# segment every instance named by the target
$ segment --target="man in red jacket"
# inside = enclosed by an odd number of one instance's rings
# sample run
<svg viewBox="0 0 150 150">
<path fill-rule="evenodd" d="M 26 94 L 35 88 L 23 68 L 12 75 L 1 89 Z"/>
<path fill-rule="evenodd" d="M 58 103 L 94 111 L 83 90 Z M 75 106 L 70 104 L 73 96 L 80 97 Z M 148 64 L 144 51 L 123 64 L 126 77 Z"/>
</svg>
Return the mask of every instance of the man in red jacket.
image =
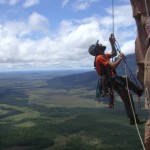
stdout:
<svg viewBox="0 0 150 150">
<path fill-rule="evenodd" d="M 104 91 L 108 88 L 105 86 L 110 86 L 119 94 L 121 98 L 124 103 L 127 115 L 130 119 L 130 125 L 134 125 L 135 123 L 134 115 L 135 113 L 136 121 L 138 124 L 142 124 L 145 123 L 145 120 L 140 120 L 135 112 L 134 102 L 133 101 L 132 94 L 129 92 L 128 91 L 126 82 L 126 78 L 121 76 L 118 76 L 115 70 L 124 58 L 124 54 L 122 53 L 120 53 L 119 57 L 115 62 L 111 62 L 110 59 L 116 56 L 117 56 L 117 52 L 115 46 L 114 47 L 115 41 L 114 35 L 113 37 L 112 35 L 109 39 L 112 49 L 112 53 L 109 53 L 105 54 L 106 46 L 99 44 L 91 45 L 89 48 L 89 52 L 90 54 L 95 56 L 95 60 L 94 65 L 98 74 L 102 79 L 103 84 L 107 82 L 107 84 L 101 86 L 106 89 Z M 131 82 L 129 78 L 127 78 L 127 81 L 129 86 L 129 90 L 131 90 L 135 93 L 140 97 L 142 95 L 143 91 L 143 90 L 139 88 L 132 82 Z M 106 78 L 106 81 L 103 81 L 103 79 L 105 80 Z M 131 105 L 132 102 L 132 107 Z"/>
</svg>

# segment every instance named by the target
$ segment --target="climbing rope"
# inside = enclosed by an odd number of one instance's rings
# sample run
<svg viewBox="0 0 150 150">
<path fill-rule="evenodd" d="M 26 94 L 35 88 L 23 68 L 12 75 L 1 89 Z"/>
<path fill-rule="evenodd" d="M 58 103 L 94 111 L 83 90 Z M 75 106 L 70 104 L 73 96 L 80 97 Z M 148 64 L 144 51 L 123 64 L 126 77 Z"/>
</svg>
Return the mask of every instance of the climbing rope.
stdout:
<svg viewBox="0 0 150 150">
<path fill-rule="evenodd" d="M 141 136 L 139 129 L 137 124 L 136 117 L 133 106 L 130 94 L 128 82 L 127 71 L 127 67 L 125 62 L 125 69 L 126 79 L 126 83 L 129 97 L 132 110 L 134 118 L 136 128 L 141 142 L 143 149 L 144 150 L 146 150 L 144 144 L 144 143 Z"/>
<path fill-rule="evenodd" d="M 114 0 L 112 0 L 112 32 L 114 36 L 115 25 L 114 22 L 115 17 L 114 16 Z"/>
<path fill-rule="evenodd" d="M 141 88 L 141 86 L 140 86 L 132 72 L 132 71 L 129 66 L 126 60 L 126 58 L 123 59 L 123 60 L 127 67 L 130 73 L 130 77 L 134 80 L 137 87 Z M 121 52 L 120 47 L 117 41 L 117 39 L 115 45 L 117 51 L 118 51 L 120 55 Z"/>
<path fill-rule="evenodd" d="M 146 0 L 144 1 L 145 3 L 146 12 L 148 19 L 149 23 L 150 23 L 149 10 L 148 11 L 147 1 Z M 148 99 L 150 97 L 148 91 L 147 87 L 145 90 L 145 95 L 146 99 Z M 150 107 L 148 103 L 148 109 L 150 110 Z M 150 118 L 150 111 L 149 112 L 149 120 Z M 148 101 L 149 100 L 147 100 L 147 101 Z"/>
<path fill-rule="evenodd" d="M 150 103 L 147 102 L 150 100 L 148 100 L 150 96 L 148 90 L 146 86 L 145 93 L 146 104 L 149 111 L 149 116 L 148 120 L 150 120 Z"/>
<path fill-rule="evenodd" d="M 148 19 L 149 19 L 149 14 L 147 3 L 147 1 L 145 0 L 144 3 L 145 1 L 145 6 Z M 150 20 L 149 20 L 149 21 L 150 21 Z"/>
<path fill-rule="evenodd" d="M 123 60 L 125 65 L 125 69 L 126 83 L 129 97 L 132 111 L 133 113 L 135 124 L 139 137 L 143 148 L 143 150 L 146 150 L 144 144 L 144 143 L 141 136 L 137 123 L 136 117 L 133 106 L 130 93 L 129 88 L 128 82 L 128 78 L 127 67 L 131 75 L 135 81 L 135 82 L 138 88 L 139 87 L 140 87 L 138 84 L 136 79 L 127 63 L 126 59 L 124 58 Z M 115 26 L 114 21 L 114 1 L 112 0 L 112 24 L 113 36 L 114 34 L 114 30 Z M 121 53 L 120 47 L 117 41 L 115 43 L 116 50 L 120 53 Z M 145 0 L 145 4 L 147 15 L 147 16 L 150 22 L 148 9 L 147 5 L 146 0 Z"/>
<path fill-rule="evenodd" d="M 132 81 L 134 81 L 134 82 L 138 88 L 142 89 L 141 85 L 140 85 L 138 81 L 137 83 L 137 80 L 132 72 L 132 71 L 128 64 L 125 57 L 124 59 L 123 59 L 123 60 L 127 67 L 130 74 L 129 76 Z M 121 52 L 120 47 L 117 41 L 117 39 L 115 45 L 117 51 L 118 51 L 120 55 Z M 138 101 L 138 108 L 142 109 L 141 108 L 141 101 L 139 96 Z"/>
</svg>

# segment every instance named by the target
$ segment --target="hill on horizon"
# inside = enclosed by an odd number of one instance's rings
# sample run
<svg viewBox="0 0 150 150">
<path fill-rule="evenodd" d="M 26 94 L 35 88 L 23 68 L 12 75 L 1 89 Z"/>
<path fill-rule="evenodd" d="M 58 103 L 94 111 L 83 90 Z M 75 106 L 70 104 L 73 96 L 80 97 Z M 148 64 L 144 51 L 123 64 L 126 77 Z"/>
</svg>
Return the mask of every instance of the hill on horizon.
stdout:
<svg viewBox="0 0 150 150">
<path fill-rule="evenodd" d="M 59 88 L 66 89 L 73 88 L 86 87 L 87 89 L 91 89 L 95 88 L 99 78 L 96 71 L 93 66 L 93 71 L 86 72 L 82 73 L 67 75 L 50 79 L 47 81 L 48 85 L 48 87 L 53 88 Z M 134 54 L 131 54 L 126 56 L 126 60 L 128 65 L 132 71 L 133 74 L 135 74 L 136 66 L 136 59 Z M 117 71 L 118 75 L 125 75 L 124 63 L 122 62 L 119 67 L 118 67 L 116 71 Z"/>
</svg>

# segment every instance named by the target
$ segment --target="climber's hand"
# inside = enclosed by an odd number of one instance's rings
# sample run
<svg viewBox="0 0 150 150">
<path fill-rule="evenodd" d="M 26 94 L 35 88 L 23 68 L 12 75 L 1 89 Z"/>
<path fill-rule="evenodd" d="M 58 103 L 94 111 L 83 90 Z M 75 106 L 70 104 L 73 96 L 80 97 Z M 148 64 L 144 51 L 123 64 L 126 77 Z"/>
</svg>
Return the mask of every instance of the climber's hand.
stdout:
<svg viewBox="0 0 150 150">
<path fill-rule="evenodd" d="M 125 57 L 123 53 L 121 52 L 119 55 L 120 60 L 121 59 L 124 59 Z"/>
<path fill-rule="evenodd" d="M 115 44 L 116 39 L 115 38 L 113 34 L 111 34 L 109 38 L 109 40 L 111 44 Z"/>
</svg>

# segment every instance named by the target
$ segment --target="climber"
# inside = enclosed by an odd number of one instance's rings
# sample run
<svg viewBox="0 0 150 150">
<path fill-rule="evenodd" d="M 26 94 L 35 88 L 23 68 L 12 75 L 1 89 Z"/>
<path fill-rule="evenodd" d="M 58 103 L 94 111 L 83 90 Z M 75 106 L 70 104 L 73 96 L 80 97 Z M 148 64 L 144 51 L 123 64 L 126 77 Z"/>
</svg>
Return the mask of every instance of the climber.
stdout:
<svg viewBox="0 0 150 150">
<path fill-rule="evenodd" d="M 88 50 L 91 55 L 95 56 L 94 66 L 96 67 L 96 70 L 98 74 L 102 79 L 103 80 L 103 76 L 105 76 L 104 79 L 106 79 L 106 81 L 101 81 L 104 83 L 108 82 L 105 84 L 111 86 L 119 95 L 124 103 L 127 115 L 130 119 L 130 125 L 135 125 L 135 121 L 134 116 L 135 113 L 137 125 L 138 124 L 142 124 L 145 123 L 145 120 L 140 120 L 135 112 L 134 102 L 133 101 L 132 95 L 131 92 L 129 97 L 128 92 L 126 84 L 126 78 L 121 76 L 118 76 L 115 70 L 119 65 L 124 58 L 125 60 L 125 57 L 123 53 L 120 53 L 119 57 L 115 62 L 111 62 L 110 59 L 116 56 L 117 56 L 117 52 L 114 43 L 115 45 L 115 38 L 112 34 L 109 39 L 112 49 L 112 53 L 109 53 L 105 54 L 106 46 L 102 45 L 103 44 L 98 44 L 98 41 L 95 45 L 91 45 Z M 140 97 L 142 96 L 143 90 L 139 88 L 128 78 L 129 91 L 130 89 Z M 134 111 L 134 115 L 133 113 L 130 102 L 130 96 L 131 98 L 131 99 Z M 107 89 L 103 84 L 102 88 L 104 87 Z M 108 91 L 107 90 L 103 90 L 106 91 Z"/>
</svg>

